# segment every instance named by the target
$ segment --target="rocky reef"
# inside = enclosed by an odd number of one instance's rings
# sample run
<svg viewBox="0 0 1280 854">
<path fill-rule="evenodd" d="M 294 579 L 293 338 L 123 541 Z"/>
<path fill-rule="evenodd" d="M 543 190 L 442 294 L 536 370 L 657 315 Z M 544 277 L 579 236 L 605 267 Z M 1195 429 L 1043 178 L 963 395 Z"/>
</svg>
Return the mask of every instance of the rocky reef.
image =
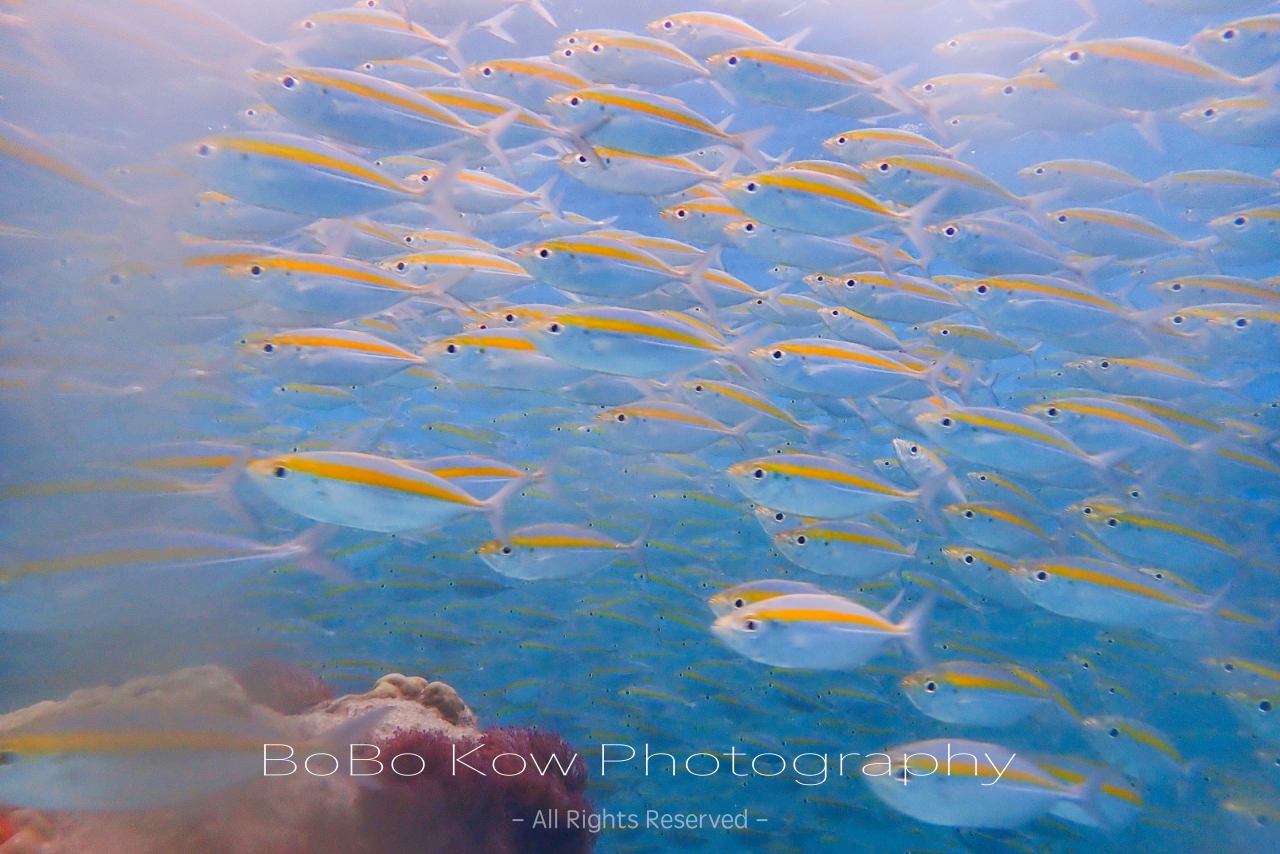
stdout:
<svg viewBox="0 0 1280 854">
<path fill-rule="evenodd" d="M 325 736 L 361 720 L 373 722 L 360 741 L 375 746 L 383 761 L 404 753 L 420 756 L 394 774 L 387 761 L 380 772 L 357 778 L 348 773 L 262 777 L 175 807 L 113 812 L 45 812 L 0 807 L 0 854 L 385 854 L 535 854 L 573 854 L 590 851 L 596 838 L 585 831 L 534 830 L 531 819 L 540 810 L 589 810 L 586 768 L 564 741 L 553 733 L 529 729 L 479 728 L 477 717 L 451 686 L 393 672 L 377 680 L 370 692 L 334 698 L 329 686 L 309 672 L 280 662 L 258 661 L 234 672 L 215 666 L 192 668 L 109 687 L 80 690 L 60 701 L 47 701 L 0 717 L 0 737 L 97 710 L 121 711 L 195 709 L 269 727 L 285 744 L 324 744 Z M 505 752 L 534 758 L 520 774 L 454 774 L 453 757 L 473 750 L 467 763 L 483 767 Z"/>
</svg>

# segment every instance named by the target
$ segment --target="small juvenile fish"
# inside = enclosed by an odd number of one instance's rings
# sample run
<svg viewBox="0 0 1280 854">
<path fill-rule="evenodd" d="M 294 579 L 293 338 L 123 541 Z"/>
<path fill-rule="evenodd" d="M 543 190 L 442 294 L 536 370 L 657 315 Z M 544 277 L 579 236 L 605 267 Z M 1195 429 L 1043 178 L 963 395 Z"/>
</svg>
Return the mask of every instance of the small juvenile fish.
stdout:
<svg viewBox="0 0 1280 854">
<path fill-rule="evenodd" d="M 1074 712 L 1054 687 L 1034 673 L 1020 666 L 959 661 L 949 661 L 911 673 L 899 682 L 912 705 L 931 718 L 948 723 L 982 726 L 1009 726 L 1059 704 L 1070 713 Z"/>
<path fill-rule="evenodd" d="M 568 66 L 596 83 L 633 84 L 652 86 L 667 86 L 710 76 L 709 72 L 694 59 L 669 41 L 615 30 L 582 30 L 558 39 L 551 55 L 552 61 Z"/>
<path fill-rule="evenodd" d="M 746 22 L 731 15 L 707 11 L 691 11 L 674 14 L 654 21 L 647 25 L 646 29 L 651 35 L 671 41 L 686 50 L 698 50 L 703 55 L 708 55 L 716 50 L 751 45 L 769 45 L 793 48 L 811 31 L 807 28 L 780 42 L 775 41 Z"/>
<path fill-rule="evenodd" d="M 784 595 L 801 593 L 822 595 L 828 593 L 814 584 L 781 579 L 765 579 L 737 585 L 718 592 L 709 598 L 708 604 L 717 617 L 754 605 L 758 602 Z"/>
<path fill-rule="evenodd" d="M 294 453 L 254 461 L 248 467 L 249 478 L 270 500 L 299 515 L 351 528 L 388 533 L 430 529 L 476 512 L 487 516 L 496 529 L 501 529 L 501 510 L 512 495 L 527 483 L 529 476 L 515 478 L 487 500 L 479 500 L 455 484 L 407 461 L 354 452 L 323 451 Z"/>
<path fill-rule="evenodd" d="M 512 531 L 507 536 L 486 543 L 478 549 L 479 558 L 492 569 L 502 575 L 527 581 L 578 578 L 598 571 L 618 560 L 627 558 L 640 563 L 640 550 L 644 548 L 647 532 L 629 544 L 618 543 L 590 528 L 564 524 L 552 523 L 534 525 Z"/>
<path fill-rule="evenodd" d="M 904 643 L 919 655 L 923 655 L 923 640 L 933 602 L 927 601 L 908 614 L 900 623 L 893 623 L 886 614 L 876 612 L 846 598 L 829 594 L 796 593 L 762 600 L 718 617 L 711 630 L 725 645 L 754 661 L 775 667 L 821 670 L 847 670 L 862 667 L 892 641 Z M 892 611 L 896 601 L 885 611 Z"/>
</svg>

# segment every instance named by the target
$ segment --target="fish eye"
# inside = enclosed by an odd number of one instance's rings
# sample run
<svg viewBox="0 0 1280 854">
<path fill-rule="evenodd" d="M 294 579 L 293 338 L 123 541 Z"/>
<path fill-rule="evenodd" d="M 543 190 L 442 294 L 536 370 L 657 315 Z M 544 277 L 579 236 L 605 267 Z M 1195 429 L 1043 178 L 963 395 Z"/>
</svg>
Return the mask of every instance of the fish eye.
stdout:
<svg viewBox="0 0 1280 854">
<path fill-rule="evenodd" d="M 965 510 L 964 513 L 965 518 L 970 519 L 974 518 L 975 513 L 971 510 Z"/>
<path fill-rule="evenodd" d="M 1131 490 L 1129 494 L 1131 498 L 1140 498 L 1141 494 L 1140 490 L 1135 489 Z"/>
<path fill-rule="evenodd" d="M 947 43 L 949 47 L 958 47 L 958 40 L 952 40 Z"/>
<path fill-rule="evenodd" d="M 290 89 L 294 88 L 297 84 L 296 78 L 290 76 L 286 76 L 281 78 L 280 82 L 283 88 Z"/>
<path fill-rule="evenodd" d="M 270 343 L 266 343 L 263 347 L 264 352 L 268 353 L 272 353 L 275 349 L 274 345 Z"/>
<path fill-rule="evenodd" d="M 1078 62 L 1082 58 L 1082 54 L 1078 51 L 1073 51 L 1067 55 L 1067 59 L 1072 62 Z"/>
<path fill-rule="evenodd" d="M 1174 315 L 1171 319 L 1174 324 L 1179 325 L 1184 322 L 1184 317 L 1181 315 Z"/>
<path fill-rule="evenodd" d="M 1268 700 L 1262 700 L 1258 706 L 1259 710 L 1265 713 L 1269 713 L 1272 709 L 1272 703 Z"/>
<path fill-rule="evenodd" d="M 883 162 L 879 165 L 878 169 L 883 173 L 890 171 L 891 166 L 887 162 Z"/>
<path fill-rule="evenodd" d="M 401 261 L 396 264 L 396 270 L 399 272 L 405 272 L 408 266 L 405 262 Z"/>
<path fill-rule="evenodd" d="M 747 222 L 743 227 L 743 230 L 748 233 L 754 232 L 755 228 L 755 224 L 751 222 Z"/>
<path fill-rule="evenodd" d="M 1093 507 L 1085 506 L 1082 511 L 1084 515 L 1092 515 L 1093 511 Z"/>
<path fill-rule="evenodd" d="M 944 336 L 948 336 L 950 332 L 948 328 L 944 328 L 940 330 L 940 334 Z"/>
<path fill-rule="evenodd" d="M 1104 360 L 1099 363 L 1100 368 L 1106 369 L 1110 367 L 1111 363 L 1107 360 Z"/>
<path fill-rule="evenodd" d="M 934 693 L 937 689 L 936 682 L 931 680 L 926 682 L 924 686 L 924 690 L 929 693 Z"/>
<path fill-rule="evenodd" d="M 923 85 L 923 91 L 932 92 L 936 85 L 932 83 L 927 83 Z"/>
<path fill-rule="evenodd" d="M 1172 291 L 1179 291 L 1183 288 L 1182 283 L 1176 282 L 1171 284 L 1170 289 Z"/>
<path fill-rule="evenodd" d="M 780 360 L 784 358 L 784 353 L 780 350 L 776 350 L 771 353 L 772 358 L 775 360 Z"/>
<path fill-rule="evenodd" d="M 674 25 L 671 20 L 667 20 L 662 23 L 662 27 L 667 30 L 673 29 Z"/>
<path fill-rule="evenodd" d="M 839 317 L 841 313 L 839 309 L 833 309 L 830 314 L 834 317 Z"/>
<path fill-rule="evenodd" d="M 755 304 L 759 305 L 763 305 L 765 300 L 761 299 L 756 299 Z"/>
<path fill-rule="evenodd" d="M 977 293 L 982 294 L 986 294 L 989 290 L 988 286 L 984 284 L 979 284 L 975 289 Z"/>
<path fill-rule="evenodd" d="M 1235 320 L 1234 325 L 1238 328 L 1243 328 L 1247 327 L 1249 322 L 1247 318 L 1240 317 Z"/>
<path fill-rule="evenodd" d="M 737 56 L 731 55 L 726 61 L 728 65 L 732 66 L 736 66 L 739 60 Z"/>
<path fill-rule="evenodd" d="M 1239 216 L 1233 220 L 1233 224 L 1239 227 L 1246 225 L 1248 221 L 1248 217 L 1243 216 Z"/>
<path fill-rule="evenodd" d="M 764 470 L 759 468 L 753 471 L 753 477 L 757 479 L 763 479 L 765 475 Z"/>
<path fill-rule="evenodd" d="M 549 327 L 549 331 L 553 334 L 558 334 L 561 330 L 561 326 L 557 323 L 552 323 Z"/>
<path fill-rule="evenodd" d="M 856 287 L 859 281 L 855 278 L 850 278 L 846 279 L 844 283 L 846 287 L 851 288 Z"/>
<path fill-rule="evenodd" d="M 278 478 L 282 478 L 286 477 L 287 471 L 285 467 L 281 466 L 277 466 L 273 471 L 274 476 Z"/>
<path fill-rule="evenodd" d="M 580 154 L 577 156 L 577 160 L 580 164 L 585 165 L 589 164 L 589 159 L 585 157 L 585 155 Z"/>
<path fill-rule="evenodd" d="M 1119 730 L 1116 728 L 1112 728 L 1108 731 L 1108 735 L 1113 738 L 1118 738 L 1119 734 Z"/>
<path fill-rule="evenodd" d="M 619 413 L 616 417 L 617 422 L 624 422 L 627 420 L 627 416 L 623 413 Z"/>
<path fill-rule="evenodd" d="M 847 137 L 841 136 L 836 139 L 836 143 L 839 145 L 845 145 L 847 142 Z"/>
<path fill-rule="evenodd" d="M 688 215 L 686 209 L 682 208 L 678 208 L 675 212 L 675 216 L 678 218 L 684 218 Z"/>
<path fill-rule="evenodd" d="M 745 189 L 749 192 L 755 192 L 757 188 L 757 184 L 754 182 L 749 182 L 745 185 Z"/>
<path fill-rule="evenodd" d="M 1035 573 L 1035 579 L 1041 581 L 1045 581 L 1049 578 L 1049 574 L 1042 570 Z"/>
<path fill-rule="evenodd" d="M 1227 29 L 1222 32 L 1221 37 L 1224 40 L 1233 40 L 1236 36 L 1236 31 L 1233 29 Z"/>
<path fill-rule="evenodd" d="M 945 427 L 949 427 L 953 425 L 953 420 L 948 417 L 941 419 L 941 425 Z"/>
<path fill-rule="evenodd" d="M 563 55 L 566 57 L 573 57 L 573 50 L 570 48 L 568 48 L 563 51 Z"/>
<path fill-rule="evenodd" d="M 1164 580 L 1164 573 L 1160 572 L 1153 573 L 1153 577 L 1159 580 Z"/>
<path fill-rule="evenodd" d="M 740 608 L 745 607 L 745 600 L 740 597 L 734 600 L 733 605 L 736 608 Z"/>
<path fill-rule="evenodd" d="M 512 549 L 508 546 L 503 546 L 502 551 L 503 555 L 507 555 L 511 554 Z"/>
<path fill-rule="evenodd" d="M 253 265 L 249 271 L 253 276 L 257 276 L 261 275 L 262 271 L 261 267 L 257 265 Z"/>
<path fill-rule="evenodd" d="M 371 63 L 366 63 L 362 66 L 365 71 L 373 71 L 375 66 Z"/>
<path fill-rule="evenodd" d="M 758 624 L 756 620 L 748 620 L 744 622 L 744 627 L 747 631 L 751 632 L 755 632 L 758 628 Z"/>
<path fill-rule="evenodd" d="M 1068 221 L 1068 217 L 1065 215 L 1059 215 L 1056 220 L 1060 223 L 1065 223 Z"/>
<path fill-rule="evenodd" d="M 492 76 L 493 72 L 491 67 L 487 66 L 481 69 L 481 74 L 486 77 Z"/>
<path fill-rule="evenodd" d="M 454 343 L 449 343 L 446 348 L 446 352 L 453 354 L 457 352 L 457 347 Z"/>
<path fill-rule="evenodd" d="M 551 253 L 549 249 L 543 248 L 538 251 L 538 257 L 545 259 L 550 257 Z"/>
<path fill-rule="evenodd" d="M 943 229 L 943 233 L 949 237 L 955 236 L 957 229 L 953 226 L 948 226 Z"/>
<path fill-rule="evenodd" d="M 1212 117 L 1217 111 L 1213 108 L 1208 108 L 1204 110 L 1203 115 L 1206 117 Z"/>
<path fill-rule="evenodd" d="M 429 183 L 432 177 L 427 173 L 421 174 L 419 179 L 421 183 Z"/>
<path fill-rule="evenodd" d="M 1033 171 L 1037 175 L 1042 175 L 1045 173 L 1045 169 L 1042 167 L 1038 167 Z"/>
<path fill-rule="evenodd" d="M 1234 671 L 1234 664 L 1228 662 L 1224 664 L 1224 670 L 1230 672 Z"/>
<path fill-rule="evenodd" d="M 602 49 L 599 44 L 592 44 L 590 48 L 591 52 L 599 53 Z"/>
<path fill-rule="evenodd" d="M 306 20 L 302 22 L 303 29 L 312 29 L 315 25 L 313 21 L 309 20 Z"/>
<path fill-rule="evenodd" d="M 580 105 L 581 100 L 578 96 L 574 96 L 569 99 L 569 104 L 575 107 Z"/>
<path fill-rule="evenodd" d="M 200 156 L 209 156 L 212 152 L 213 149 L 207 144 L 201 144 L 197 149 L 197 154 Z"/>
<path fill-rule="evenodd" d="M 796 543 L 800 545 L 805 545 L 807 542 L 807 538 L 805 535 L 801 535 L 796 538 Z"/>
<path fill-rule="evenodd" d="M 1118 520 L 1114 518 L 1108 518 L 1106 524 L 1110 527 L 1114 528 L 1118 526 Z"/>
<path fill-rule="evenodd" d="M 780 512 L 779 512 L 774 515 L 775 520 L 780 522 L 785 519 L 785 514 Z"/>
<path fill-rule="evenodd" d="M 699 393 L 703 391 L 703 387 L 702 385 L 699 385 L 695 386 L 694 390 Z"/>
<path fill-rule="evenodd" d="M 1015 87 L 1011 86 L 1006 86 L 1003 90 L 1003 94 L 1010 95 L 1015 92 Z"/>
<path fill-rule="evenodd" d="M 1054 417 L 1058 415 L 1058 411 L 1056 407 L 1051 407 L 1046 410 L 1046 414 L 1050 416 L 1050 417 Z"/>
<path fill-rule="evenodd" d="M 967 565 L 972 565 L 975 560 L 972 554 L 965 554 L 963 557 L 963 562 Z"/>
</svg>

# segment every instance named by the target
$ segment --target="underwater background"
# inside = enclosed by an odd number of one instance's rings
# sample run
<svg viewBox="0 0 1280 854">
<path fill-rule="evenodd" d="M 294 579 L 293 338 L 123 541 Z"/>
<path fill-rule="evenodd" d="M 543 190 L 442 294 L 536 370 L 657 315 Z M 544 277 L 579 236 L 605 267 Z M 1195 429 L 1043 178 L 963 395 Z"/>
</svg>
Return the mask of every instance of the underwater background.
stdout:
<svg viewBox="0 0 1280 854">
<path fill-rule="evenodd" d="M 747 829 L 607 829 L 556 848 L 533 833 L 522 850 L 1208 851 L 1280 849 L 1280 656 L 1276 655 L 1280 513 L 1280 7 L 1241 0 L 851 0 L 678 4 L 483 0 L 367 0 L 347 9 L 311 1 L 0 1 L 0 442 L 0 712 L 86 689 L 213 663 L 242 674 L 311 672 L 338 694 L 359 693 L 389 672 L 449 683 L 482 726 L 553 733 L 581 756 L 594 811 L 752 815 Z M 59 723 L 0 726 L 0 805 L 97 816 L 201 801 L 257 771 L 261 755 L 224 740 L 249 734 L 202 709 L 199 716 L 77 713 Z M 950 750 L 988 758 L 944 772 L 902 757 Z M 196 718 L 217 743 L 147 746 L 147 733 L 187 733 Z M 641 758 L 600 771 L 602 744 L 631 746 Z M 739 777 L 729 752 L 769 757 Z M 380 850 L 443 850 L 400 838 Z M 644 772 L 645 749 L 673 755 Z"/>
</svg>

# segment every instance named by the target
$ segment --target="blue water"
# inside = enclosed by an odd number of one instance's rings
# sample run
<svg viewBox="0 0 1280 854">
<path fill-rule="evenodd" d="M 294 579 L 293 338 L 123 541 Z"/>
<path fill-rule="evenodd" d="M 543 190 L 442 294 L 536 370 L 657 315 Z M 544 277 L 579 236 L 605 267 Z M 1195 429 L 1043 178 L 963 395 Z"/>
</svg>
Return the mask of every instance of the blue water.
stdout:
<svg viewBox="0 0 1280 854">
<path fill-rule="evenodd" d="M 298 65 L 296 23 L 326 7 L 298 0 L 258 4 L 16 2 L 1 4 L 3 169 L 0 530 L 5 572 L 0 590 L 0 707 L 7 711 L 89 687 L 211 662 L 233 668 L 263 657 L 298 663 L 347 694 L 392 671 L 449 682 L 487 726 L 533 726 L 558 732 L 588 761 L 597 811 L 751 814 L 750 830 L 604 830 L 596 850 L 1149 851 L 1277 850 L 1280 742 L 1270 705 L 1280 700 L 1276 636 L 1280 479 L 1276 187 L 1250 202 L 1181 210 L 1147 187 L 1095 203 L 1063 193 L 1023 205 L 974 207 L 1057 240 L 1046 212 L 1092 206 L 1137 215 L 1188 243 L 1140 256 L 1113 233 L 1106 252 L 1056 247 L 1077 266 L 1057 274 L 1124 316 L 1074 352 L 1029 327 L 956 308 L 919 321 L 881 316 L 922 373 L 946 355 L 924 332 L 942 318 L 1009 336 L 1027 352 L 989 360 L 952 354 L 939 382 L 856 397 L 798 389 L 753 370 L 744 350 L 831 333 L 820 319 L 789 326 L 736 306 L 677 305 L 740 345 L 688 368 L 619 382 L 624 397 L 697 405 L 680 384 L 701 379 L 741 384 L 817 430 L 813 440 L 771 418 L 686 454 L 594 448 L 580 430 L 606 408 L 551 391 L 451 379 L 439 356 L 381 383 L 330 382 L 350 403 L 310 409 L 276 390 L 288 381 L 240 347 L 254 335 L 330 325 L 359 329 L 412 352 L 515 307 L 601 304 L 543 282 L 452 304 L 417 300 L 347 321 L 260 302 L 214 264 L 193 271 L 192 204 L 201 191 L 235 196 L 255 179 L 212 182 L 191 154 L 196 141 L 269 129 L 320 140 L 322 131 L 267 112 L 244 70 Z M 1233 170 L 1266 179 L 1280 166 L 1274 79 L 1228 81 L 1171 109 L 1140 109 L 1103 127 L 1038 131 L 1013 114 L 994 132 L 947 131 L 948 106 L 859 119 L 726 96 L 704 80 L 652 87 L 734 133 L 772 126 L 760 149 L 773 162 L 832 158 L 822 140 L 875 126 L 909 129 L 958 150 L 958 158 L 1019 197 L 1038 192 L 1017 170 L 1050 159 L 1100 160 L 1145 183 L 1188 170 Z M 328 581 L 284 556 L 239 572 L 163 559 L 48 569 L 85 537 L 119 534 L 133 551 L 161 543 L 159 531 L 228 534 L 261 544 L 287 543 L 318 521 L 242 475 L 248 462 L 328 449 L 413 461 L 476 453 L 543 476 L 520 486 L 496 528 L 479 512 L 427 530 L 381 533 L 338 523 L 321 548 L 349 577 Z M 898 94 L 936 76 L 980 70 L 1011 78 L 1036 58 L 963 69 L 932 49 L 953 36 L 999 26 L 1064 34 L 1092 19 L 1076 2 L 757 2 L 716 4 L 777 40 L 811 27 L 799 49 L 906 73 L 887 85 Z M 818 574 L 787 560 L 725 471 L 735 463 L 813 453 L 872 471 L 895 489 L 923 495 L 857 517 L 915 552 L 897 567 L 870 578 L 834 564 Z M 880 799 L 851 759 L 840 776 L 836 759 L 930 739 L 986 743 L 1082 770 L 1054 782 L 1087 812 L 1045 808 L 1005 826 L 904 815 Z M 806 582 L 879 611 L 903 590 L 893 621 L 929 600 L 933 612 L 916 650 L 892 641 L 860 667 L 826 670 L 751 660 L 716 637 L 707 599 L 727 587 L 766 578 Z M 1064 397 L 1117 401 L 1130 395 L 1170 441 L 1070 424 L 1063 476 L 1027 472 L 1015 438 L 996 451 L 948 446 L 910 419 L 933 405 L 1017 411 Z M 1008 726 L 944 723 L 917 710 L 899 683 L 907 674 L 953 660 L 1017 666 L 1046 682 L 1078 715 L 1056 701 Z M 1009 585 L 1004 599 L 947 565 L 947 546 L 1002 554 L 1012 565 L 1092 559 L 1157 586 L 1172 612 L 1144 618 L 1111 577 L 1079 581 L 1102 600 L 1069 614 Z M 588 27 L 634 32 L 678 8 L 656 3 L 549 3 L 553 27 L 524 4 L 502 23 L 514 44 L 471 26 L 457 45 L 464 62 L 551 54 L 559 38 Z M 519 186 L 533 191 L 555 175 L 554 208 L 644 235 L 678 238 L 657 214 L 687 197 L 606 194 L 564 175 L 556 162 L 596 131 L 578 128 L 586 138 L 508 151 Z M 487 542 L 544 522 L 579 526 L 636 549 L 573 579 L 525 581 L 494 572 L 476 553 Z M 1094 1 L 1096 19 L 1081 41 L 1137 36 L 1181 46 L 1204 29 L 1277 10 L 1273 3 Z M 937 452 L 970 501 L 1000 501 L 1048 534 L 1025 549 L 1001 532 L 988 544 L 948 524 L 944 508 L 957 499 L 939 478 L 913 478 L 894 454 L 894 438 Z M 281 196 L 300 221 L 226 249 L 263 257 L 281 249 L 381 262 L 403 250 L 359 237 L 348 223 L 321 224 Z M 461 227 L 412 202 L 390 210 L 368 206 L 360 223 L 466 231 L 507 253 L 543 238 L 532 218 L 508 227 L 473 216 Z M 1246 146 L 1198 134 L 1177 114 L 1235 95 L 1270 99 L 1269 124 Z M 1152 771 L 1095 745 L 1077 719 L 1113 716 L 1153 728 L 1177 757 Z M 1108 359 L 1111 335 L 1117 355 L 1151 359 L 1198 376 L 1193 386 L 1108 388 L 1070 365 Z M 1197 274 L 1249 279 L 1249 297 L 1213 297 L 1185 339 L 1170 331 L 1180 309 L 1158 284 Z M 817 758 L 739 778 L 725 765 L 707 777 L 691 754 L 829 756 L 829 776 L 814 786 Z M 722 239 L 712 261 L 761 293 L 783 284 L 772 264 Z M 1091 501 L 1146 518 L 1149 541 L 1117 540 L 1071 508 Z M 892 269 L 952 289 L 956 280 L 993 274 L 939 258 Z M 1270 237 L 1212 242 L 1211 220 L 1253 208 Z M 465 11 L 413 1 L 407 15 L 441 37 L 468 20 Z M 512 178 L 479 144 L 438 155 L 440 162 Z M 1084 778 L 1125 787 L 1132 813 L 1111 821 L 1116 798 L 1077 787 Z M 976 472 L 1002 474 L 1030 499 L 977 492 Z M 921 258 L 911 231 L 889 225 L 866 232 Z M 600 770 L 601 744 L 634 746 L 641 759 Z M 642 770 L 646 746 L 681 762 L 677 775 Z M 337 143 L 367 161 L 404 153 Z M 1238 315 L 1260 330 L 1244 343 L 1229 332 Z M 1139 94 L 1150 66 L 1118 72 Z M 838 305 L 795 280 L 786 293 Z M 493 482 L 464 484 L 480 501 L 498 491 Z M 1211 539 L 1214 565 L 1185 558 Z M 848 269 L 885 274 L 870 255 Z M 906 424 L 885 415 L 916 400 Z M 1148 746 L 1134 755 L 1169 759 L 1169 750 Z M 1193 627 L 1177 638 L 1164 628 L 1180 619 Z M 735 175 L 763 171 L 741 158 Z M 750 414 L 714 417 L 730 428 Z M 959 218 L 927 213 L 922 226 Z M 453 68 L 438 48 L 423 55 Z"/>
</svg>

